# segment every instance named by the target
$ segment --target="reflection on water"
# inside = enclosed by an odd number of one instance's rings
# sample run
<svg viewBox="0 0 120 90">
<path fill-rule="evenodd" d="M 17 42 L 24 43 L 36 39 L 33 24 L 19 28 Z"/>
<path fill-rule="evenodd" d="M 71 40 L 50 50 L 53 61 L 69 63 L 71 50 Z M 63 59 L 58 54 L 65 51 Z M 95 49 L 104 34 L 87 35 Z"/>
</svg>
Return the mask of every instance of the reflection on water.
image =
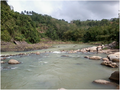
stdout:
<svg viewBox="0 0 120 90">
<path fill-rule="evenodd" d="M 99 60 L 100 61 L 90 60 L 83 57 L 87 55 L 91 56 L 94 55 L 98 55 L 103 57 L 107 57 L 106 56 L 105 54 L 85 53 L 73 53 L 75 54 L 60 53 L 59 51 L 63 49 L 65 50 L 72 49 L 73 49 L 74 44 L 70 45 L 58 45 L 53 47 L 55 48 L 47 49 L 46 50 L 46 51 L 54 51 L 54 53 L 43 53 L 39 55 L 30 54 L 29 56 L 21 56 L 23 57 L 17 56 L 11 57 L 6 59 L 5 61 L 7 62 L 10 58 L 15 59 L 21 62 L 22 62 L 22 64 L 12 65 L 10 65 L 6 63 L 1 65 L 1 88 L 4 89 L 57 89 L 62 87 L 68 89 L 105 89 L 105 88 L 109 89 L 116 88 L 113 86 L 103 85 L 92 83 L 93 80 L 99 79 L 103 79 L 108 80 L 109 76 L 117 69 L 113 68 L 106 67 L 99 64 L 103 61 Z M 88 45 L 76 45 L 76 49 L 84 47 L 88 47 Z M 38 51 L 44 52 L 45 50 L 37 50 Z M 69 57 L 64 57 L 61 55 L 65 55 Z"/>
</svg>

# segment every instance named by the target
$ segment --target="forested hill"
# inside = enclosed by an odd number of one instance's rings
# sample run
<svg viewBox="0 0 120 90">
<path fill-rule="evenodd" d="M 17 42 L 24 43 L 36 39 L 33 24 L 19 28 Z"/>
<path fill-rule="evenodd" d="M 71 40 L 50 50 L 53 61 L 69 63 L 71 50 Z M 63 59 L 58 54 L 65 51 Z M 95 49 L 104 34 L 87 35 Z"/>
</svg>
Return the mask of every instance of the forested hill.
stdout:
<svg viewBox="0 0 120 90">
<path fill-rule="evenodd" d="M 62 19 L 63 20 L 59 20 L 51 17 L 51 16 L 39 14 L 33 11 L 22 11 L 21 13 L 15 12 L 13 11 L 6 1 L 1 1 L 1 40 L 6 41 L 15 41 L 13 40 L 22 41 L 26 41 L 29 43 L 35 43 L 40 42 L 40 39 L 43 38 L 47 37 L 53 40 L 72 41 L 80 41 L 84 42 L 95 41 L 111 41 L 115 40 L 115 41 L 119 42 L 119 19 L 117 18 L 108 19 L 96 20 L 85 20 L 87 21 L 74 20 L 69 23 L 66 21 Z"/>
</svg>

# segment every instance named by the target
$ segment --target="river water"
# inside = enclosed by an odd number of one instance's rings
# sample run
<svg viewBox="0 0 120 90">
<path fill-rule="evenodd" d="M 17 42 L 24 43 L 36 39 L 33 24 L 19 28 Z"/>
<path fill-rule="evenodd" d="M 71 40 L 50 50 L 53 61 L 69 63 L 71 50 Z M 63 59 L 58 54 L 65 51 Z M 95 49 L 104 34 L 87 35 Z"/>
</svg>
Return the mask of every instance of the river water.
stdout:
<svg viewBox="0 0 120 90">
<path fill-rule="evenodd" d="M 117 87 L 113 86 L 107 85 L 102 85 L 93 83 L 94 80 L 99 79 L 109 80 L 108 78 L 110 77 L 111 73 L 119 69 L 113 68 L 112 68 L 100 65 L 102 61 L 103 60 L 90 60 L 83 57 L 87 55 L 90 56 L 96 55 L 104 57 L 108 56 L 106 54 L 86 53 L 78 52 L 80 53 L 70 53 L 72 54 L 65 53 L 61 53 L 60 50 L 70 50 L 75 49 L 73 50 L 80 49 L 86 47 L 92 46 L 93 45 L 79 44 L 65 44 L 63 45 L 56 45 L 51 48 L 33 51 L 24 52 L 24 53 L 33 52 L 37 52 L 35 51 L 43 52 L 40 54 L 41 55 L 30 54 L 26 56 L 16 56 L 10 57 L 5 60 L 6 62 L 11 59 L 15 59 L 23 63 L 19 64 L 13 65 L 6 64 L 8 63 L 2 64 L 1 65 L 1 88 L 4 89 L 56 89 L 60 88 L 73 89 L 113 89 Z M 23 52 L 3 52 L 0 54 L 8 54 L 23 53 Z M 64 57 L 61 55 L 68 55 L 68 57 Z M 53 53 L 49 53 L 49 51 L 53 51 Z M 44 52 L 46 52 L 46 53 L 42 53 Z"/>
</svg>

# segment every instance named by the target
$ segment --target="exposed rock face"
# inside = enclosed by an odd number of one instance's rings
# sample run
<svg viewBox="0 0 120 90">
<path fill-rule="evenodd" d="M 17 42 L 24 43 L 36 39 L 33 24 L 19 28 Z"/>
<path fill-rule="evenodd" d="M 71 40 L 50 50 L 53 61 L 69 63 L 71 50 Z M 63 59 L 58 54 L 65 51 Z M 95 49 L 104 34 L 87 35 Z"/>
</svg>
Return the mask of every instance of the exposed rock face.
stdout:
<svg viewBox="0 0 120 90">
<path fill-rule="evenodd" d="M 90 57 L 88 58 L 90 59 L 95 60 L 99 60 L 103 57 L 97 56 L 92 56 Z"/>
<path fill-rule="evenodd" d="M 108 66 L 113 68 L 117 68 L 119 66 L 117 64 L 110 61 L 104 61 L 100 64 L 103 65 Z"/>
<path fill-rule="evenodd" d="M 118 44 L 116 43 L 118 42 L 114 41 L 111 43 L 107 45 L 111 48 L 113 48 Z"/>
<path fill-rule="evenodd" d="M 111 82 L 110 81 L 98 79 L 99 80 L 94 80 L 93 82 L 101 84 L 111 84 Z"/>
<path fill-rule="evenodd" d="M 16 60 L 12 59 L 11 58 L 8 62 L 8 64 L 19 64 L 20 62 Z"/>
<path fill-rule="evenodd" d="M 119 62 L 120 56 L 119 58 L 120 52 L 117 52 L 113 54 L 110 54 L 106 57 L 110 58 L 108 59 L 114 62 Z"/>
<path fill-rule="evenodd" d="M 109 79 L 117 82 L 118 84 L 119 82 L 119 71 L 114 71 L 116 72 L 113 72 L 109 78 Z"/>
</svg>

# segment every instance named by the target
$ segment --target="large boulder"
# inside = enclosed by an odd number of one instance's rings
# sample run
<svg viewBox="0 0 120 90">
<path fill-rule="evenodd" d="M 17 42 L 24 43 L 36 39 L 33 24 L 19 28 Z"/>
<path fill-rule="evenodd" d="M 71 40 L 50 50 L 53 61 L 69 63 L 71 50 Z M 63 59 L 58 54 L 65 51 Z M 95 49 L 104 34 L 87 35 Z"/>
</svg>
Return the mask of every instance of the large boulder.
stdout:
<svg viewBox="0 0 120 90">
<path fill-rule="evenodd" d="M 97 56 L 92 56 L 90 57 L 88 58 L 90 59 L 95 60 L 99 60 L 103 57 Z"/>
<path fill-rule="evenodd" d="M 119 62 L 120 56 L 119 58 L 120 52 L 117 52 L 113 54 L 110 54 L 106 57 L 110 58 L 108 59 L 114 62 Z"/>
<path fill-rule="evenodd" d="M 110 61 L 104 61 L 100 64 L 103 65 L 108 66 L 113 68 L 117 68 L 119 66 L 117 64 Z"/>
<path fill-rule="evenodd" d="M 110 84 L 111 82 L 106 80 L 98 79 L 99 80 L 94 80 L 93 82 L 101 84 Z"/>
<path fill-rule="evenodd" d="M 119 71 L 114 71 L 116 72 L 113 72 L 109 78 L 109 79 L 117 82 L 118 84 L 119 82 Z"/>
<path fill-rule="evenodd" d="M 111 48 L 114 48 L 118 43 L 115 41 L 111 42 L 113 43 L 111 43 L 107 45 Z"/>
<path fill-rule="evenodd" d="M 20 62 L 16 60 L 12 59 L 11 58 L 8 62 L 8 64 L 19 64 Z"/>
</svg>

